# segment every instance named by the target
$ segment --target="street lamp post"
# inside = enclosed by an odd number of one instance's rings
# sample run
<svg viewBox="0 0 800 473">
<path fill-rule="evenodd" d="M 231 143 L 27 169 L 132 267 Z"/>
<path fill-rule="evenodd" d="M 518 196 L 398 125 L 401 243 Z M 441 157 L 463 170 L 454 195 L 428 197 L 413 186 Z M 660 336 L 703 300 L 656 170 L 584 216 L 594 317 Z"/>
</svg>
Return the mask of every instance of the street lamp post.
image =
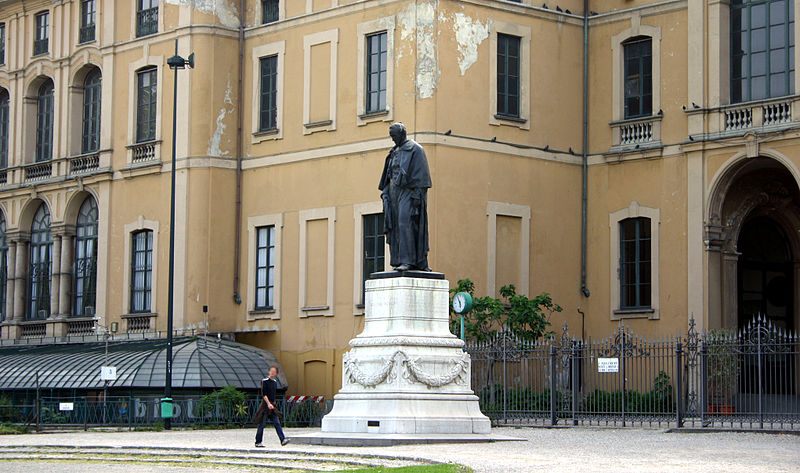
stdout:
<svg viewBox="0 0 800 473">
<path fill-rule="evenodd" d="M 162 415 L 165 429 L 171 429 L 172 405 L 171 393 L 172 389 L 172 356 L 173 334 L 174 280 L 174 266 L 175 214 L 176 174 L 177 104 L 177 88 L 178 70 L 188 67 L 194 69 L 194 52 L 185 59 L 178 55 L 178 40 L 175 39 L 175 55 L 166 60 L 168 65 L 174 72 L 173 95 L 172 157 L 171 168 L 170 230 L 169 235 L 169 266 L 168 289 L 167 330 L 167 343 L 165 389 L 164 399 L 162 401 Z M 165 409 L 165 402 L 168 407 Z"/>
</svg>

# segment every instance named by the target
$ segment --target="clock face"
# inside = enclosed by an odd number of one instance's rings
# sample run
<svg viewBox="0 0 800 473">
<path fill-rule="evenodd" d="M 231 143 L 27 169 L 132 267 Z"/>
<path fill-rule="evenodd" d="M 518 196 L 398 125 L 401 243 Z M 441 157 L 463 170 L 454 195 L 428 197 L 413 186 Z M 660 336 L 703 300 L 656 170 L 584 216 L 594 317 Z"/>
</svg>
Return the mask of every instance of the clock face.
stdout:
<svg viewBox="0 0 800 473">
<path fill-rule="evenodd" d="M 459 293 L 454 296 L 453 301 L 453 308 L 456 313 L 462 313 L 466 305 L 466 301 L 463 293 Z"/>
</svg>

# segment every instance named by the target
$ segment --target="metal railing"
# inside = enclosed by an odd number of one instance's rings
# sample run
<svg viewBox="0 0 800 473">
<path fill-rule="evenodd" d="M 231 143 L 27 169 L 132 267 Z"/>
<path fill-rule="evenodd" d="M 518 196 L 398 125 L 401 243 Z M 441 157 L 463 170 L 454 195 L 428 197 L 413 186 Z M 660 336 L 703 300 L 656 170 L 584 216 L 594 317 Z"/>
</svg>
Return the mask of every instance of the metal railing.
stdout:
<svg viewBox="0 0 800 473">
<path fill-rule="evenodd" d="M 468 345 L 466 349 L 472 357 L 472 387 L 480 399 L 481 410 L 497 424 L 594 425 L 629 426 L 715 427 L 800 430 L 800 341 L 796 333 L 777 328 L 764 317 L 757 317 L 740 331 L 713 331 L 698 334 L 692 319 L 686 335 L 656 338 L 637 335 L 621 323 L 609 338 L 580 340 L 570 335 L 566 324 L 560 337 L 525 343 L 508 332 L 502 332 L 488 342 Z"/>
<path fill-rule="evenodd" d="M 79 37 L 79 43 L 84 43 L 91 42 L 95 40 L 95 30 L 96 28 L 94 23 L 90 25 L 80 26 Z"/>
<path fill-rule="evenodd" d="M 47 53 L 49 46 L 49 38 L 40 39 L 34 40 L 33 51 L 33 55 L 35 56 Z"/>
<path fill-rule="evenodd" d="M 139 37 L 156 33 L 158 30 L 158 13 L 159 15 L 158 7 L 137 11 L 136 35 Z"/>
<path fill-rule="evenodd" d="M 100 397 L 42 397 L 37 403 L 32 400 L 23 404 L 0 404 L 0 423 L 7 422 L 18 424 L 36 424 L 41 427 L 71 426 L 75 427 L 104 426 L 129 427 L 152 427 L 162 422 L 160 397 L 152 396 L 108 396 L 105 400 Z M 260 401 L 256 396 L 252 396 L 240 404 L 217 401 L 210 404 L 197 397 L 176 397 L 173 402 L 173 415 L 171 422 L 173 426 L 226 426 L 230 425 L 251 426 Z M 312 400 L 300 402 L 290 402 L 280 398 L 276 403 L 282 414 L 284 427 L 315 427 L 320 425 L 322 417 L 332 409 L 333 401 L 316 402 Z"/>
</svg>

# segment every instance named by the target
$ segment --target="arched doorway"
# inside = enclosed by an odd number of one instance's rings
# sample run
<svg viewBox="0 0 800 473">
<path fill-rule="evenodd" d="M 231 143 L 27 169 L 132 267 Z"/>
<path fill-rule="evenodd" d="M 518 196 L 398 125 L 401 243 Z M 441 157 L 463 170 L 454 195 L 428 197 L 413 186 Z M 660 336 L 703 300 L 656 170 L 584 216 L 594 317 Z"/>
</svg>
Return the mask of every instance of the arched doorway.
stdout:
<svg viewBox="0 0 800 473">
<path fill-rule="evenodd" d="M 792 173 L 780 161 L 765 157 L 744 158 L 730 166 L 717 181 L 710 198 L 706 229 L 708 285 L 708 327 L 736 329 L 743 327 L 757 314 L 766 315 L 777 327 L 796 330 L 800 295 L 800 190 Z"/>
<path fill-rule="evenodd" d="M 788 238 L 778 222 L 767 216 L 759 215 L 745 221 L 739 235 L 737 246 L 739 252 L 738 299 L 739 314 L 738 319 L 738 328 L 745 327 L 756 315 L 763 315 L 777 327 L 787 329 L 794 329 L 793 311 L 794 293 L 793 258 Z"/>
</svg>

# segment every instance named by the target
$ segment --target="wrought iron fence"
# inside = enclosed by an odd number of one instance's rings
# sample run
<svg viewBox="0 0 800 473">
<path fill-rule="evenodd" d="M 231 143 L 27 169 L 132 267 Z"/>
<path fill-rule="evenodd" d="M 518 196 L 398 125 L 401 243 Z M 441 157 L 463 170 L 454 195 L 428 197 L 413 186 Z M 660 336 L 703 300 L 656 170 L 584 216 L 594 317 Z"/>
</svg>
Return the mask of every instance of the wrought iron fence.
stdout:
<svg viewBox="0 0 800 473">
<path fill-rule="evenodd" d="M 800 430 L 800 342 L 796 333 L 777 328 L 766 317 L 758 316 L 739 331 L 711 331 L 699 334 L 692 319 L 687 334 L 664 337 L 644 337 L 622 324 L 607 338 L 582 340 L 569 334 L 566 323 L 560 336 L 534 342 L 523 341 L 508 332 L 502 332 L 487 342 L 469 344 L 466 348 L 472 358 L 472 386 L 480 398 L 481 409 L 497 424 L 544 425 L 576 425 L 712 427 Z"/>
<path fill-rule="evenodd" d="M 163 422 L 159 397 L 110 396 L 105 399 L 84 397 L 43 398 L 38 401 L 38 417 L 36 403 L 0 405 L 0 422 L 31 425 L 36 424 L 43 428 L 58 427 L 83 427 L 108 426 L 138 428 L 155 426 Z M 209 405 L 198 398 L 178 398 L 173 401 L 173 416 L 171 422 L 173 426 L 185 427 L 204 426 L 253 425 L 253 420 L 260 400 L 254 397 L 240 404 L 234 404 L 216 401 Z M 285 427 L 311 427 L 320 425 L 322 417 L 332 409 L 332 401 L 314 401 L 290 402 L 279 398 L 277 404 L 283 415 Z"/>
</svg>

